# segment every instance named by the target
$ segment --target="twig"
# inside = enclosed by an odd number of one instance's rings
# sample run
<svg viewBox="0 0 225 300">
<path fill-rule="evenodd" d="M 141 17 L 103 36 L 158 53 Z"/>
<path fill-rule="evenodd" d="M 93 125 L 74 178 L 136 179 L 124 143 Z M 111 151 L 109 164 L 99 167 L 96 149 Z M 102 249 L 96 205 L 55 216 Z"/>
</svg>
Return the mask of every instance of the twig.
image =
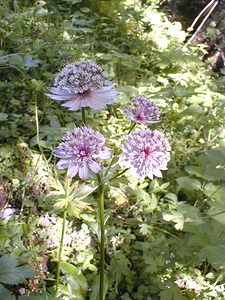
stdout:
<svg viewBox="0 0 225 300">
<path fill-rule="evenodd" d="M 187 45 L 193 41 L 196 36 L 200 31 L 212 13 L 219 2 L 218 0 L 211 0 L 209 4 L 207 4 L 205 8 L 200 12 L 192 24 L 190 28 L 193 29 L 194 27 L 201 18 L 202 17 L 204 17 L 204 18 L 196 30 L 189 40 L 187 41 L 186 45 Z M 204 16 L 206 14 L 205 18 Z"/>
</svg>

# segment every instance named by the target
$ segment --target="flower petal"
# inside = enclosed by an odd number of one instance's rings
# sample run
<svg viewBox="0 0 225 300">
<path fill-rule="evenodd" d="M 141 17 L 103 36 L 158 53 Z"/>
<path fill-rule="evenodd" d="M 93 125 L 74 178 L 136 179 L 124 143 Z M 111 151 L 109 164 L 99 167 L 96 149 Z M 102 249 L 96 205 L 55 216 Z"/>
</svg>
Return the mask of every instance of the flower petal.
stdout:
<svg viewBox="0 0 225 300">
<path fill-rule="evenodd" d="M 83 163 L 81 167 L 79 167 L 79 177 L 83 180 L 87 178 L 89 174 L 89 172 L 87 164 L 84 162 Z"/>
<path fill-rule="evenodd" d="M 102 169 L 100 165 L 94 161 L 92 161 L 88 163 L 89 166 L 91 170 L 95 173 L 99 173 L 101 170 Z"/>
<path fill-rule="evenodd" d="M 64 150 L 57 148 L 52 152 L 54 156 L 59 157 L 57 158 L 70 159 L 72 157 L 72 153 L 69 151 Z"/>
<path fill-rule="evenodd" d="M 49 90 L 51 93 L 58 95 L 67 95 L 73 92 L 72 91 L 72 90 L 69 89 L 65 87 L 63 88 L 54 87 L 50 87 Z"/>
<path fill-rule="evenodd" d="M 68 95 L 63 95 L 49 94 L 44 94 L 47 96 L 51 99 L 61 101 L 69 100 L 71 97 L 68 93 Z"/>
<path fill-rule="evenodd" d="M 162 172 L 158 169 L 154 169 L 153 172 L 156 177 L 162 177 Z"/>
<path fill-rule="evenodd" d="M 60 169 L 64 169 L 69 167 L 70 163 L 68 160 L 60 159 L 56 165 L 57 168 Z"/>
<path fill-rule="evenodd" d="M 68 110 L 74 111 L 79 110 L 81 107 L 81 101 L 79 100 L 73 100 L 75 99 L 68 101 L 61 105 L 64 107 L 66 107 L 70 109 Z"/>
<path fill-rule="evenodd" d="M 71 178 L 73 178 L 75 175 L 76 177 L 76 175 L 78 171 L 78 167 L 79 169 L 78 165 L 74 165 L 68 168 L 67 176 Z"/>
<path fill-rule="evenodd" d="M 100 159 L 107 159 L 111 157 L 112 157 L 112 153 L 111 149 L 108 148 L 106 149 L 105 150 L 100 152 L 98 156 Z"/>
</svg>

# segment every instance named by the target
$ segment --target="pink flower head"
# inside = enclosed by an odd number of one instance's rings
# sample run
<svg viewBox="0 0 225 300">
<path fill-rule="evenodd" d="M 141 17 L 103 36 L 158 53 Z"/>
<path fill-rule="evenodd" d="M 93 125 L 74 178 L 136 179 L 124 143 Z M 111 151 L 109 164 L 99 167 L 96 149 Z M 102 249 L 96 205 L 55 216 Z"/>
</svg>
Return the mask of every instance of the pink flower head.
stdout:
<svg viewBox="0 0 225 300">
<path fill-rule="evenodd" d="M 132 99 L 131 98 L 131 102 L 132 102 L 130 107 L 126 107 L 125 110 L 129 118 L 134 122 L 140 124 L 148 125 L 158 123 L 160 119 L 160 113 L 159 109 L 154 103 L 143 96 L 139 96 Z"/>
<path fill-rule="evenodd" d="M 162 177 L 162 174 L 160 170 L 167 170 L 167 164 L 170 159 L 170 152 L 171 148 L 167 139 L 163 135 L 162 133 L 156 130 L 151 130 L 148 129 L 144 130 L 135 130 L 132 134 L 125 137 L 126 143 L 121 147 L 124 153 L 122 157 L 122 163 L 123 167 L 131 169 L 131 172 L 137 174 L 142 181 L 146 176 L 153 180 L 153 176 Z"/>
<path fill-rule="evenodd" d="M 71 132 L 66 133 L 58 147 L 52 153 L 61 160 L 57 164 L 57 169 L 63 169 L 68 168 L 67 176 L 73 178 L 78 172 L 81 179 L 87 179 L 90 170 L 95 173 L 99 173 L 101 170 L 100 161 L 107 159 L 111 157 L 111 150 L 105 146 L 105 139 L 103 135 L 98 132 L 93 131 L 91 128 L 85 127 L 80 128 L 76 128 Z"/>
<path fill-rule="evenodd" d="M 89 107 L 95 110 L 98 110 L 106 108 L 107 104 L 111 104 L 113 100 L 117 95 L 117 91 L 113 87 L 113 83 L 105 80 L 106 75 L 104 73 L 102 68 L 96 64 L 86 61 L 82 62 L 76 62 L 66 65 L 62 70 L 57 76 L 54 83 L 55 87 L 48 88 L 52 94 L 45 94 L 51 98 L 52 100 L 65 101 L 65 103 L 61 105 L 68 108 L 71 111 L 75 111 L 80 109 L 83 107 Z"/>
</svg>

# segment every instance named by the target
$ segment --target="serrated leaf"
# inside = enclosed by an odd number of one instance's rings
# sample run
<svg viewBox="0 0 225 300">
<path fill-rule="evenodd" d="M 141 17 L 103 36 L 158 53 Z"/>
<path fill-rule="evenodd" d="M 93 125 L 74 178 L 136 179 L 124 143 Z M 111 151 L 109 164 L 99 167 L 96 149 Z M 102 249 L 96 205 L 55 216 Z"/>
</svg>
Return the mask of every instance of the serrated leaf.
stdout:
<svg viewBox="0 0 225 300">
<path fill-rule="evenodd" d="M 182 230 L 184 225 L 184 215 L 180 212 L 174 211 L 172 211 L 168 213 L 163 213 L 163 220 L 170 222 L 171 221 L 175 223 L 175 228 L 178 230 Z"/>
<path fill-rule="evenodd" d="M 68 199 L 64 197 L 62 198 L 54 197 L 54 198 L 56 201 L 54 205 L 54 207 L 60 208 L 61 209 L 65 207 L 67 207 L 68 203 Z"/>
<path fill-rule="evenodd" d="M 73 199 L 76 199 L 81 200 L 85 198 L 93 192 L 98 188 L 98 186 L 94 187 L 89 186 L 84 184 L 85 185 L 80 186 L 74 193 L 73 191 Z"/>
<path fill-rule="evenodd" d="M 152 226 L 147 224 L 142 224 L 138 227 L 140 227 L 140 231 L 142 235 L 146 236 L 150 234 L 152 231 Z"/>
<path fill-rule="evenodd" d="M 23 265 L 19 262 L 19 258 L 14 256 L 3 256 L 1 257 L 0 258 L 0 282 L 4 283 L 5 284 L 17 284 L 26 282 L 26 278 L 31 278 L 34 274 L 33 270 L 31 268 L 28 264 Z"/>
</svg>

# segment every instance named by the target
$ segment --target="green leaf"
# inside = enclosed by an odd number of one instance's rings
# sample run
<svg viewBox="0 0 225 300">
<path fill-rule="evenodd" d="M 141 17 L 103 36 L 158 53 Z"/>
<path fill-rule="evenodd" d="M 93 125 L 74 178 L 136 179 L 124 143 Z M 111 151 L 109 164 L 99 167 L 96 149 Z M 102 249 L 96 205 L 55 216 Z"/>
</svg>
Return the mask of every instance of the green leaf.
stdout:
<svg viewBox="0 0 225 300">
<path fill-rule="evenodd" d="M 55 296 L 53 296 L 46 292 L 47 293 L 38 294 L 34 294 L 24 295 L 19 297 L 18 300 L 56 300 Z M 61 299 L 63 298 L 57 298 L 57 300 Z"/>
<path fill-rule="evenodd" d="M 177 207 L 177 208 L 178 209 L 163 213 L 163 219 L 166 221 L 171 221 L 175 223 L 175 228 L 178 230 L 182 230 L 185 224 L 185 231 L 193 231 L 195 227 L 203 223 L 202 219 L 200 218 L 200 214 L 199 209 L 190 205 L 184 203 L 180 203 Z"/>
<path fill-rule="evenodd" d="M 99 288 L 100 280 L 100 276 L 98 275 L 94 280 L 92 286 L 92 291 L 90 296 L 90 300 L 98 300 L 99 298 Z M 108 289 L 108 279 L 106 275 L 104 273 L 104 298 L 103 296 L 104 300 Z"/>
<path fill-rule="evenodd" d="M 4 113 L 0 113 L 0 121 L 6 121 L 8 117 L 8 114 Z"/>
<path fill-rule="evenodd" d="M 177 179 L 176 180 L 178 184 L 181 188 L 186 190 L 189 191 L 200 190 L 201 188 L 201 182 L 199 180 L 190 178 L 191 177 L 180 177 Z"/>
<path fill-rule="evenodd" d="M 0 282 L 4 283 L 5 284 L 17 284 L 26 282 L 26 278 L 30 278 L 35 275 L 34 274 L 33 270 L 31 268 L 28 264 L 24 264 L 22 265 L 18 257 L 12 256 L 3 256 L 1 257 L 0 258 Z"/>
<path fill-rule="evenodd" d="M 9 300 L 16 300 L 16 297 L 12 295 L 10 291 L 7 289 L 1 284 L 0 285 L 0 299 Z"/>
<path fill-rule="evenodd" d="M 182 300 L 186 299 L 182 296 L 182 293 L 180 289 L 179 289 L 177 285 L 171 282 L 169 282 L 165 284 L 164 288 L 160 293 L 160 300 Z"/>
<path fill-rule="evenodd" d="M 41 61 L 37 59 L 33 59 L 30 55 L 27 55 L 23 58 L 24 62 L 24 66 L 27 70 L 34 67 L 38 66 L 38 65 L 40 62 Z"/>
<path fill-rule="evenodd" d="M 195 161 L 195 165 L 191 166 L 188 166 L 184 169 L 191 175 L 193 175 L 206 179 L 207 181 L 222 180 L 225 178 L 225 171 L 224 167 L 225 163 L 225 149 L 224 145 L 221 145 L 221 146 L 215 149 L 210 150 L 207 155 L 203 155 L 198 157 Z"/>
<path fill-rule="evenodd" d="M 175 226 L 176 229 L 178 230 L 182 230 L 184 225 L 184 215 L 180 212 L 174 211 L 172 211 L 168 213 L 163 213 L 163 220 L 167 221 L 168 222 L 172 221 L 172 222 L 176 223 Z"/>
<path fill-rule="evenodd" d="M 71 264 L 66 262 L 62 262 L 61 265 L 61 269 L 64 274 L 66 278 L 67 284 L 68 284 L 70 289 L 71 289 L 71 294 L 72 294 L 74 298 L 72 299 L 85 299 L 86 294 L 87 290 L 87 283 L 86 279 L 80 270 Z"/>
<path fill-rule="evenodd" d="M 72 4 L 74 4 L 82 2 L 84 0 L 70 0 Z"/>
<path fill-rule="evenodd" d="M 11 54 L 8 58 L 8 62 L 10 65 L 14 65 L 23 66 L 23 59 L 21 54 L 17 53 L 15 54 Z"/>
<path fill-rule="evenodd" d="M 94 187 L 89 186 L 84 184 L 85 185 L 80 186 L 74 193 L 73 191 L 73 199 L 77 199 L 81 200 L 85 198 L 93 192 L 98 188 L 98 186 Z"/>
<path fill-rule="evenodd" d="M 145 224 L 142 224 L 138 227 L 140 227 L 140 231 L 142 235 L 146 236 L 150 234 L 152 231 L 153 227 L 151 225 L 147 224 L 143 223 Z"/>
<path fill-rule="evenodd" d="M 200 251 L 199 256 L 203 258 L 201 259 L 207 259 L 207 260 L 212 266 L 214 268 L 219 271 L 220 268 L 224 268 L 225 266 L 225 246 L 223 245 L 207 245 Z"/>
</svg>

